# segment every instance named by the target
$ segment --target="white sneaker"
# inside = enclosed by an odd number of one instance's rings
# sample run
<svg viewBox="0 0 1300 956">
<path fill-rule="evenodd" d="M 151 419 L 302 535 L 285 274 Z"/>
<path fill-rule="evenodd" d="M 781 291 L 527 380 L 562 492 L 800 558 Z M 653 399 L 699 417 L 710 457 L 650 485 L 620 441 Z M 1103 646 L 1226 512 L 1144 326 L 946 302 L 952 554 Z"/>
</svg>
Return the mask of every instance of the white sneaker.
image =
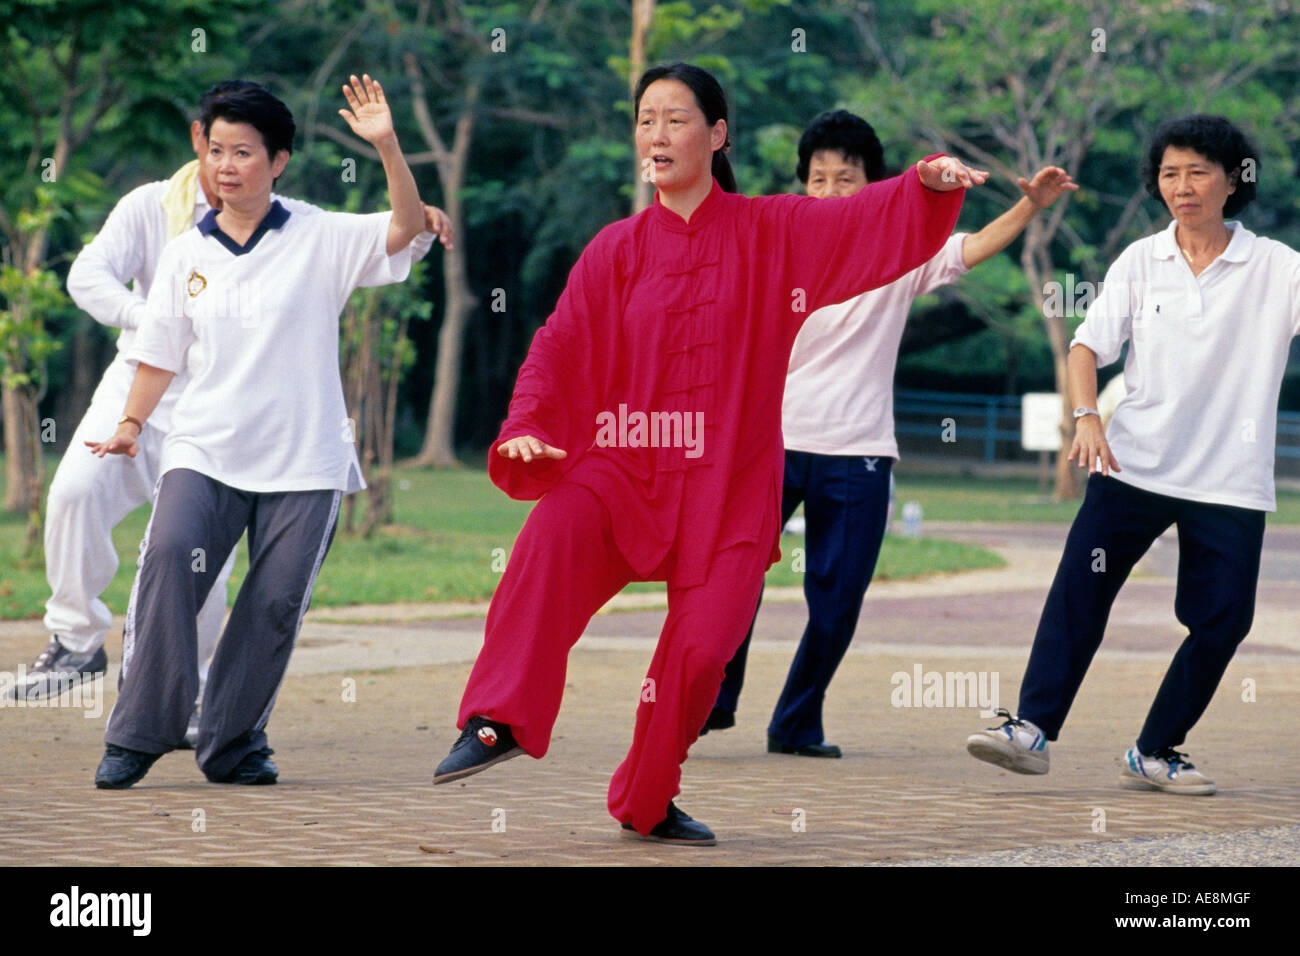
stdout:
<svg viewBox="0 0 1300 956">
<path fill-rule="evenodd" d="M 1123 758 L 1121 784 L 1127 789 L 1155 790 L 1188 795 L 1213 795 L 1216 791 L 1215 783 L 1200 772 L 1186 759 L 1187 755 L 1177 752 L 1171 747 L 1167 747 L 1150 756 L 1142 755 L 1135 746 L 1128 749 Z"/>
<path fill-rule="evenodd" d="M 1049 769 L 1049 756 L 1047 740 L 1041 730 L 1031 722 L 1015 718 L 1005 709 L 998 709 L 997 715 L 1007 718 L 1001 726 L 987 729 L 968 738 L 966 748 L 973 757 L 1021 774 L 1046 774 Z"/>
</svg>

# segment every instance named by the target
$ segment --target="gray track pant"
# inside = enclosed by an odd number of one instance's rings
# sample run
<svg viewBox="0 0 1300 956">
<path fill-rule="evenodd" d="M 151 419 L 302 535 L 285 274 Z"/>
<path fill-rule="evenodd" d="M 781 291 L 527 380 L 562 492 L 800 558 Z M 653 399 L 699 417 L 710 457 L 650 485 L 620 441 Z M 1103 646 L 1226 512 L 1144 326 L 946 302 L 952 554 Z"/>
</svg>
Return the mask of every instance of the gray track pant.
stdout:
<svg viewBox="0 0 1300 956">
<path fill-rule="evenodd" d="M 169 752 L 182 742 L 198 688 L 196 616 L 224 563 L 246 528 L 248 533 L 249 567 L 212 661 L 201 706 L 197 762 L 210 780 L 227 776 L 246 755 L 267 745 L 266 729 L 317 575 L 332 540 L 341 494 L 337 491 L 254 493 L 237 490 L 189 469 L 175 469 L 164 474 L 145 536 L 124 630 L 122 683 L 104 735 L 106 743 L 154 754 Z"/>
</svg>

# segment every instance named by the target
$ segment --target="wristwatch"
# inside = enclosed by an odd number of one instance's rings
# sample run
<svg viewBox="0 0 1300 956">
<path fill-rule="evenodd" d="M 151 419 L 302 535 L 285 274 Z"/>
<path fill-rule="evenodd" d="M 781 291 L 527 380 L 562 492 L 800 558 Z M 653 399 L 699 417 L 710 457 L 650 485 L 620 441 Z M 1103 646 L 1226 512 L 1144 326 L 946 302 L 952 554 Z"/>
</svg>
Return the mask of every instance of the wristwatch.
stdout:
<svg viewBox="0 0 1300 956">
<path fill-rule="evenodd" d="M 118 427 L 123 424 L 129 422 L 137 426 L 138 431 L 142 433 L 143 429 L 143 424 L 137 419 L 129 415 L 124 415 L 117 423 Z"/>
<path fill-rule="evenodd" d="M 1088 415 L 1095 415 L 1100 419 L 1100 414 L 1098 410 L 1091 408 L 1081 406 L 1073 410 L 1073 416 L 1076 421 Z"/>
</svg>

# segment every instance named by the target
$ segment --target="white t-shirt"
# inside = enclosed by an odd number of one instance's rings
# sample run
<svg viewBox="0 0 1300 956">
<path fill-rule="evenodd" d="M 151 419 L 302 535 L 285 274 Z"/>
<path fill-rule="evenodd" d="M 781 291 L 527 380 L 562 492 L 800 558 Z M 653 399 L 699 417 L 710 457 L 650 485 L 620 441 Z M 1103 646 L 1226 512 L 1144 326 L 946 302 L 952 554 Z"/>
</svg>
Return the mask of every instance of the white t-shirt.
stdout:
<svg viewBox="0 0 1300 956">
<path fill-rule="evenodd" d="M 253 492 L 340 490 L 349 493 L 365 488 L 354 448 L 353 425 L 348 421 L 338 364 L 339 315 L 354 288 L 403 281 L 410 270 L 410 246 L 391 257 L 385 253 L 391 212 L 362 215 L 322 212 L 309 216 L 292 215 L 277 203 L 240 255 L 227 248 L 228 238 L 216 228 L 215 213 L 165 247 L 148 297 L 148 311 L 126 360 L 190 375 L 172 413 L 172 427 L 163 446 L 161 473 L 177 468 L 190 468 L 237 489 Z"/>
<path fill-rule="evenodd" d="M 166 180 L 144 184 L 127 193 L 114 207 L 99 232 L 74 259 L 67 277 L 68 292 L 76 304 L 101 324 L 121 329 L 117 344 L 117 355 L 106 371 L 95 396 L 124 405 L 135 371 L 123 358 L 134 342 L 136 331 L 146 313 L 146 300 L 162 251 L 169 241 L 167 215 L 162 203 L 170 184 Z M 150 418 L 150 424 L 164 431 L 170 427 L 171 408 L 184 385 L 184 376 L 177 377 Z M 275 196 L 293 215 L 308 215 L 321 211 L 309 203 Z M 193 221 L 197 225 L 211 208 L 202 189 L 197 189 Z M 134 279 L 134 288 L 127 287 Z"/>
<path fill-rule="evenodd" d="M 914 298 L 952 282 L 969 271 L 961 258 L 965 233 L 955 233 L 932 259 L 886 286 L 870 291 L 843 303 L 819 309 L 807 318 L 795 341 L 788 369 L 783 405 L 783 432 L 786 449 L 823 454 L 900 457 L 894 433 L 893 388 L 899 345 Z"/>
<path fill-rule="evenodd" d="M 1126 391 L 1107 427 L 1107 441 L 1122 470 L 1112 476 L 1146 491 L 1183 499 L 1274 512 L 1274 462 L 1278 398 L 1291 338 L 1300 333 L 1300 253 L 1277 241 L 1257 236 L 1236 221 L 1226 224 L 1233 234 L 1226 250 L 1196 277 L 1175 244 L 1176 223 L 1127 247 L 1115 261 L 1070 346 L 1082 344 L 1096 352 L 1099 368 L 1116 361 L 1126 340 L 1131 342 L 1123 371 Z"/>
</svg>

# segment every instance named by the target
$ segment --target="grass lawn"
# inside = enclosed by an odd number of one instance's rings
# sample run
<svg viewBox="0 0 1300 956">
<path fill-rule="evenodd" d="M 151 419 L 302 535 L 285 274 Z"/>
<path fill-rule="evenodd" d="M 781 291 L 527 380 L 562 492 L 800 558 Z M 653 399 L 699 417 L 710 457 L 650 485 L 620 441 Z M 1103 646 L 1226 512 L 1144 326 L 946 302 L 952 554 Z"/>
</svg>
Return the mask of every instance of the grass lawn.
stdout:
<svg viewBox="0 0 1300 956">
<path fill-rule="evenodd" d="M 509 551 L 533 503 L 512 501 L 490 484 L 484 470 L 431 471 L 401 469 L 395 479 L 396 521 L 367 541 L 339 529 L 312 596 L 315 607 L 402 602 L 486 601 L 491 595 Z M 43 563 L 22 558 L 25 518 L 0 513 L 0 619 L 41 617 L 48 592 Z M 928 573 L 1000 566 L 1001 560 L 991 552 L 972 545 L 924 538 L 918 540 L 887 536 L 877 569 L 877 579 L 914 577 Z M 147 505 L 127 517 L 113 533 L 121 564 L 103 599 L 115 613 L 126 610 L 138 548 L 149 516 Z M 999 490 L 962 490 L 979 483 L 963 480 L 945 492 L 935 479 L 926 479 L 934 488 L 913 489 L 910 482 L 899 481 L 899 500 L 921 500 L 927 520 L 960 514 L 960 504 L 946 509 L 942 502 L 969 493 L 987 509 L 995 508 Z M 768 586 L 800 585 L 803 575 L 793 569 L 802 535 L 782 536 L 782 561 L 768 572 Z M 232 583 L 241 581 L 247 563 L 241 546 Z M 662 591 L 663 584 L 632 584 L 629 590 Z M 49 461 L 50 476 L 57 462 Z M 359 494 L 358 511 L 365 506 Z"/>
<path fill-rule="evenodd" d="M 899 509 L 905 501 L 918 501 L 922 506 L 925 520 L 945 521 L 1034 522 L 1072 522 L 1081 500 L 1058 502 L 1039 493 L 1037 481 L 1032 479 L 975 479 L 957 476 L 909 475 L 896 473 L 896 497 Z M 1268 524 L 1300 524 L 1300 493 L 1277 491 L 1277 512 L 1266 517 Z"/>
</svg>

